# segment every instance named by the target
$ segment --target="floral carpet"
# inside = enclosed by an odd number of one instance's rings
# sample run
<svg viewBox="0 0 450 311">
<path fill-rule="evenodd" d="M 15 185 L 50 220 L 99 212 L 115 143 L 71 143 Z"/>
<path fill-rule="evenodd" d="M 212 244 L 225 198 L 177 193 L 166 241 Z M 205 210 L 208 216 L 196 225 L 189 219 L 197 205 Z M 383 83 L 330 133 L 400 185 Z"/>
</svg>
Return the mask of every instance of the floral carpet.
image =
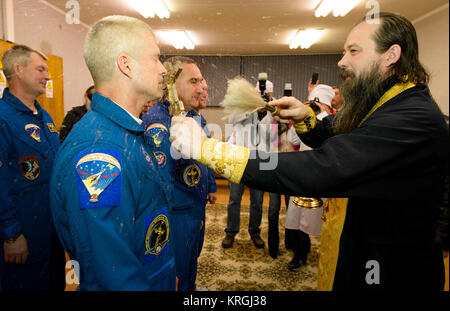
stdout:
<svg viewBox="0 0 450 311">
<path fill-rule="evenodd" d="M 263 210 L 263 217 L 261 225 L 261 237 L 265 243 L 265 247 L 261 249 L 255 248 L 248 232 L 249 214 L 248 206 L 241 206 L 240 232 L 237 234 L 232 248 L 225 249 L 220 245 L 225 236 L 225 230 L 227 222 L 227 206 L 223 204 L 209 204 L 206 208 L 206 227 L 205 240 L 198 264 L 197 287 L 202 287 L 210 290 L 225 291 L 314 291 L 317 286 L 318 257 L 319 237 L 311 237 L 311 248 L 306 265 L 302 266 L 298 271 L 294 272 L 287 269 L 287 263 L 293 258 L 293 251 L 285 249 L 284 240 L 284 225 L 286 208 L 280 208 L 279 225 L 280 245 L 277 259 L 269 257 L 267 241 L 268 233 L 267 206 Z"/>
</svg>

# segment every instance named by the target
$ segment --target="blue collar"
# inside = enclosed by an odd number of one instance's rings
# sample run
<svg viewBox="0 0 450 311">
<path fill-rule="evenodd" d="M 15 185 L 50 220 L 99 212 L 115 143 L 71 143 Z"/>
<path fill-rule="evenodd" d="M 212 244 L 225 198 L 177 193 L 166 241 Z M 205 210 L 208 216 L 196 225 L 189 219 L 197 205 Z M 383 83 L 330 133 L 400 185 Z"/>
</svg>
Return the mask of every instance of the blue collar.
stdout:
<svg viewBox="0 0 450 311">
<path fill-rule="evenodd" d="M 161 106 L 161 109 L 164 109 L 167 113 L 168 114 L 169 114 L 169 110 L 170 102 L 167 100 L 162 101 L 164 102 L 160 102 L 158 99 L 157 103 Z"/>
<path fill-rule="evenodd" d="M 203 129 L 206 125 L 206 121 L 205 118 L 194 110 L 191 110 L 186 113 L 186 117 L 191 117 L 198 121 L 199 120 L 200 120 L 199 124 L 200 124 Z M 158 103 L 163 107 L 169 111 L 170 102 L 167 100 L 163 100 L 165 101 L 161 103 L 159 100 Z M 199 119 L 198 119 L 197 117 L 199 117 Z"/>
<path fill-rule="evenodd" d="M 210 133 L 206 127 L 206 120 L 202 115 L 198 113 L 194 110 L 191 110 L 186 113 L 186 117 L 189 117 L 194 118 L 203 129 L 208 137 L 210 137 Z M 158 104 L 163 108 L 161 109 L 165 109 L 167 113 L 168 116 L 169 114 L 169 110 L 170 102 L 167 100 L 166 100 L 162 103 L 158 101 Z M 170 123 L 171 117 L 170 115 L 169 123 Z"/>
<path fill-rule="evenodd" d="M 126 111 L 115 103 L 110 99 L 96 92 L 93 95 L 91 104 L 92 110 L 103 115 L 107 118 L 121 127 L 133 132 L 137 132 L 138 134 L 142 134 L 145 132 L 141 125 L 136 122 Z"/>
<path fill-rule="evenodd" d="M 9 88 L 5 88 L 4 90 L 2 99 L 6 102 L 10 103 L 14 109 L 27 113 L 33 113 L 31 109 L 27 107 L 24 103 L 9 91 Z M 34 103 L 38 113 L 39 115 L 43 109 L 35 99 Z"/>
<path fill-rule="evenodd" d="M 170 102 L 166 99 L 166 100 L 163 101 L 165 102 L 160 102 L 159 100 L 157 101 L 166 107 L 168 108 L 170 106 Z"/>
<path fill-rule="evenodd" d="M 203 129 L 206 125 L 206 120 L 202 115 L 198 113 L 194 110 L 191 110 L 186 113 L 187 118 L 188 117 L 191 117 L 198 121 L 199 119 L 200 121 L 200 123 L 199 123 Z"/>
</svg>

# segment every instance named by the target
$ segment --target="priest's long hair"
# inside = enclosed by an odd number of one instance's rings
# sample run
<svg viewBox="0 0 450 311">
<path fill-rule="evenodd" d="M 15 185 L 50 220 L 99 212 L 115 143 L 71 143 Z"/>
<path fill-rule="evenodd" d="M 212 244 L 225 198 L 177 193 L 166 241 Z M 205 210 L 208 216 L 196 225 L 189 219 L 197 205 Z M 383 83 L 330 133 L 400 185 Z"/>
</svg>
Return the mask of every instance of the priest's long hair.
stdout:
<svg viewBox="0 0 450 311">
<path fill-rule="evenodd" d="M 392 69 L 399 81 L 406 82 L 410 82 L 418 84 L 427 85 L 429 80 L 429 75 L 419 60 L 419 56 L 417 35 L 414 27 L 410 21 L 404 17 L 390 12 L 380 12 L 379 16 L 381 24 L 374 35 L 374 39 L 377 48 L 377 52 L 382 53 L 386 52 L 392 45 L 397 44 L 401 47 L 401 57 L 396 63 L 392 65 Z"/>
</svg>

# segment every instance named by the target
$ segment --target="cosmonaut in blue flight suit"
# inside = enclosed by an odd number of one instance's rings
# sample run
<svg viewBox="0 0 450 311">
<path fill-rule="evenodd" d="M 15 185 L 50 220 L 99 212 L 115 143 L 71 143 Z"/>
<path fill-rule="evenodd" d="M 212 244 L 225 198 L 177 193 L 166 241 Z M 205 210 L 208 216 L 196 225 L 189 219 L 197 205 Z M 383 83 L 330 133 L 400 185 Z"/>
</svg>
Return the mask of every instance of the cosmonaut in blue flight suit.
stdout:
<svg viewBox="0 0 450 311">
<path fill-rule="evenodd" d="M 0 101 L 0 239 L 1 243 L 0 252 L 0 278 L 2 282 L 2 290 L 49 290 L 49 267 L 52 256 L 56 255 L 53 241 L 57 241 L 56 233 L 53 226 L 51 218 L 49 196 L 49 188 L 52 165 L 59 147 L 59 137 L 53 121 L 49 114 L 35 101 L 36 114 L 11 93 L 8 88 L 3 91 L 3 97 Z M 5 263 L 3 245 L 5 240 L 19 235 L 23 234 L 27 242 L 29 256 L 24 264 Z M 63 262 L 61 268 L 61 280 L 64 276 Z M 64 261 L 64 255 L 61 248 L 60 255 Z"/>
<path fill-rule="evenodd" d="M 56 159 L 51 181 L 51 208 L 58 234 L 71 259 L 79 261 L 80 270 L 80 290 L 174 290 L 176 281 L 172 225 L 168 215 L 170 194 L 170 187 L 158 172 L 156 159 L 142 127 L 130 114 L 107 97 L 94 93 L 91 110 L 76 124 L 64 142 Z"/>
<path fill-rule="evenodd" d="M 173 230 L 175 238 L 175 253 L 177 272 L 179 278 L 178 289 L 186 291 L 195 290 L 196 286 L 195 282 L 197 271 L 197 260 L 203 244 L 205 225 L 200 231 L 201 223 L 205 221 L 205 211 L 208 193 L 216 192 L 216 185 L 213 171 L 191 159 L 177 159 L 171 156 L 171 145 L 169 139 L 169 130 L 171 122 L 171 117 L 169 113 L 169 100 L 162 103 L 158 101 L 143 117 L 143 126 L 146 130 L 146 135 L 151 137 L 150 142 L 156 150 L 160 157 L 159 165 L 165 176 L 173 182 L 174 190 L 173 207 L 169 212 L 171 216 Z M 197 120 L 208 136 L 210 135 L 206 127 L 206 120 L 194 110 L 190 110 L 186 115 Z"/>
</svg>

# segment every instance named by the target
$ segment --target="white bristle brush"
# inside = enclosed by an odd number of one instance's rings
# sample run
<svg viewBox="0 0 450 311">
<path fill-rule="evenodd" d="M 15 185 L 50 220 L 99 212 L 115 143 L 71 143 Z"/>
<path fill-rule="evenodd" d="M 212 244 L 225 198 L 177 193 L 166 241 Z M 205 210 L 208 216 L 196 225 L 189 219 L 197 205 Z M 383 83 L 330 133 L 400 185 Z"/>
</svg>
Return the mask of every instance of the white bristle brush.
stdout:
<svg viewBox="0 0 450 311">
<path fill-rule="evenodd" d="M 241 77 L 237 77 L 228 81 L 228 86 L 226 94 L 223 101 L 220 104 L 224 109 L 225 114 L 247 114 L 252 113 L 262 108 L 266 109 L 274 114 L 279 110 L 275 107 L 269 106 L 264 100 L 259 92 L 248 81 Z"/>
</svg>

